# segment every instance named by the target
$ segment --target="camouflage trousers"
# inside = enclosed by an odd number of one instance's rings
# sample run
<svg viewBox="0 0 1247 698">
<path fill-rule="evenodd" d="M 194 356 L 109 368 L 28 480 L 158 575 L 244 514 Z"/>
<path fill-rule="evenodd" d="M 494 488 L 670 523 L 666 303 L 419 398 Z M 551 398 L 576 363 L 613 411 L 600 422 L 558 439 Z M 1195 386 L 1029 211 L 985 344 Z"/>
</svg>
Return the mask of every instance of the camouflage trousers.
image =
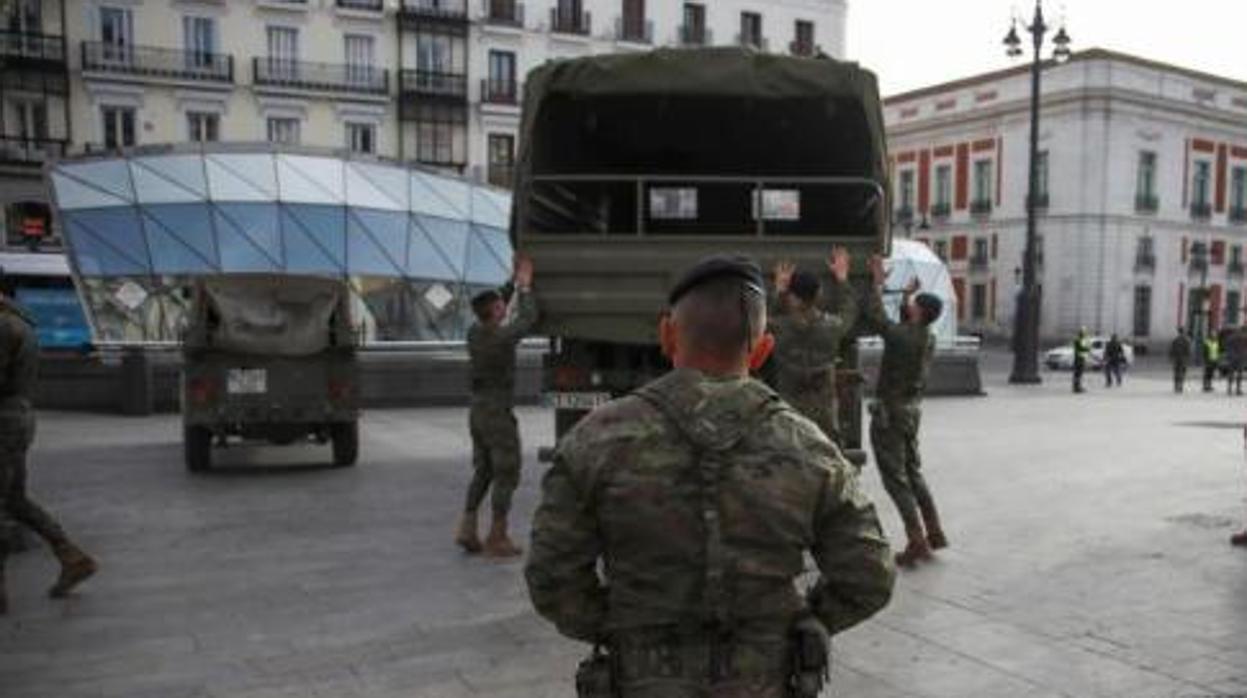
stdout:
<svg viewBox="0 0 1247 698">
<path fill-rule="evenodd" d="M 510 407 L 475 403 L 470 407 L 469 420 L 472 449 L 473 476 L 468 488 L 465 506 L 466 511 L 477 511 L 487 494 L 491 493 L 491 504 L 493 513 L 505 515 L 510 511 L 512 497 L 520 479 L 521 453 L 517 422 Z"/>
<path fill-rule="evenodd" d="M 885 489 L 894 503 L 908 530 L 921 525 L 920 510 L 934 508 L 933 499 L 921 471 L 918 437 L 921 409 L 917 404 L 909 403 L 889 404 L 878 402 L 871 405 L 870 438 L 876 461 Z"/>
<path fill-rule="evenodd" d="M 19 524 L 27 526 L 54 547 L 64 544 L 67 539 L 64 531 L 60 525 L 49 513 L 28 497 L 26 489 L 27 478 L 26 453 L 33 440 L 35 425 L 33 416 L 29 410 L 19 411 L 0 411 L 0 553 L 16 535 L 16 528 Z"/>
<path fill-rule="evenodd" d="M 631 631 L 615 635 L 611 642 L 612 654 L 615 658 L 617 698 L 787 698 L 789 644 L 784 637 L 740 639 L 709 636 L 673 636 L 667 633 L 644 631 Z"/>
</svg>

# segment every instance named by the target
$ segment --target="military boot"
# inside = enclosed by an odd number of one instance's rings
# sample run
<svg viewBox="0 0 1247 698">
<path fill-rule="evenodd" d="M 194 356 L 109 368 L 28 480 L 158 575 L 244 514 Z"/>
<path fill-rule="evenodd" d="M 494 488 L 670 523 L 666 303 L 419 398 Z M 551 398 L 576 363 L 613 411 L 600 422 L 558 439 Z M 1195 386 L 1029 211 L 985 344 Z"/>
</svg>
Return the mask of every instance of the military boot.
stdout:
<svg viewBox="0 0 1247 698">
<path fill-rule="evenodd" d="M 938 512 L 933 502 L 926 502 L 920 509 L 923 522 L 926 533 L 926 540 L 932 550 L 944 549 L 948 546 L 947 538 L 942 528 Z"/>
<path fill-rule="evenodd" d="M 1247 528 L 1242 531 L 1232 535 L 1230 541 L 1232 545 L 1242 547 L 1247 547 Z"/>
<path fill-rule="evenodd" d="M 70 541 L 57 542 L 53 547 L 53 551 L 61 564 L 61 570 L 58 578 L 54 585 L 49 589 L 49 596 L 53 598 L 63 598 L 79 584 L 95 574 L 98 568 L 96 561 Z"/>
<path fill-rule="evenodd" d="M 455 538 L 455 542 L 469 554 L 476 554 L 481 552 L 483 547 L 478 534 L 478 522 L 477 511 L 465 511 L 461 516 Z"/>
<path fill-rule="evenodd" d="M 495 558 L 508 558 L 522 555 L 522 548 L 515 544 L 509 537 L 507 519 L 506 515 L 495 514 L 491 525 L 491 529 L 483 545 L 484 554 L 488 557 Z"/>
<path fill-rule="evenodd" d="M 908 544 L 902 552 L 896 554 L 895 561 L 898 566 L 905 567 L 911 566 L 920 560 L 930 559 L 932 557 L 931 548 L 921 527 L 907 529 Z"/>
</svg>

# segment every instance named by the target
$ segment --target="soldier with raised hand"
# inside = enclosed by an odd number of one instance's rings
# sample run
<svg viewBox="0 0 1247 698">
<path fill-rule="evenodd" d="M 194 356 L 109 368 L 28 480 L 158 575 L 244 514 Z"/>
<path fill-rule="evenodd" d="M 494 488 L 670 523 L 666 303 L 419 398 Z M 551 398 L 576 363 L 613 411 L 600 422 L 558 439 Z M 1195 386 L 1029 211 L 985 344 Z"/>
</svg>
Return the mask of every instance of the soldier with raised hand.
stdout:
<svg viewBox="0 0 1247 698">
<path fill-rule="evenodd" d="M 8 298 L 9 289 L 0 268 L 0 616 L 8 612 L 4 567 L 17 524 L 24 524 L 45 540 L 61 564 L 59 577 L 48 592 L 52 598 L 64 597 L 76 586 L 96 572 L 97 563 L 70 540 L 61 526 L 49 513 L 29 498 L 26 490 L 27 474 L 26 455 L 35 435 L 35 418 L 32 401 L 37 377 L 38 351 L 33 320 L 17 305 Z"/>
<path fill-rule="evenodd" d="M 921 470 L 918 436 L 921 413 L 921 400 L 934 350 L 934 339 L 929 328 L 942 312 L 942 301 L 931 293 L 917 293 L 920 284 L 916 277 L 905 289 L 901 305 L 901 322 L 893 322 L 887 317 L 882 304 L 882 291 L 886 275 L 881 257 L 874 256 L 870 265 L 875 292 L 871 294 L 864 316 L 867 329 L 881 335 L 884 345 L 875 398 L 871 406 L 870 436 L 875 458 L 885 488 L 900 514 L 907 536 L 907 547 L 895 557 L 898 564 L 906 566 L 931 556 L 931 550 L 946 547 L 948 542 L 934 501 Z"/>
<path fill-rule="evenodd" d="M 835 288 L 828 294 L 822 294 L 818 277 L 787 262 L 779 262 L 774 269 L 774 298 L 770 305 L 770 329 L 775 338 L 775 388 L 783 399 L 817 424 L 832 441 L 842 446 L 839 432 L 835 369 L 844 339 L 857 320 L 856 296 L 846 285 L 850 267 L 850 256 L 843 247 L 835 247 L 827 261 Z M 836 305 L 825 305 L 828 298 Z"/>
<path fill-rule="evenodd" d="M 669 291 L 669 312 L 659 320 L 660 345 L 675 367 L 668 374 L 590 413 L 561 440 L 543 484 L 542 502 L 535 516 L 525 576 L 535 609 L 567 636 L 609 651 L 609 660 L 585 661 L 577 678 L 580 695 L 624 698 L 747 697 L 764 698 L 815 695 L 826 660 L 825 633 L 836 634 L 867 619 L 888 602 L 896 573 L 873 506 L 860 488 L 855 470 L 821 430 L 748 373 L 762 364 L 774 343 L 766 328 L 765 284 L 759 266 L 745 258 L 714 256 L 691 267 Z M 806 596 L 794 586 L 808 551 L 817 565 L 820 579 Z M 796 682 L 814 691 L 789 692 Z"/>
<path fill-rule="evenodd" d="M 514 260 L 512 281 L 501 289 L 482 292 L 472 299 L 472 309 L 478 321 L 468 330 L 467 343 L 470 360 L 471 400 L 469 418 L 474 470 L 455 540 L 465 551 L 500 558 L 516 557 L 523 551 L 509 537 L 508 520 L 513 494 L 519 482 L 522 458 L 518 427 L 513 411 L 516 347 L 537 321 L 537 304 L 531 292 L 533 265 L 527 257 L 518 254 Z M 483 544 L 478 535 L 478 509 L 491 488 L 492 524 Z M 508 320 L 508 303 L 514 293 L 514 313 Z"/>
</svg>

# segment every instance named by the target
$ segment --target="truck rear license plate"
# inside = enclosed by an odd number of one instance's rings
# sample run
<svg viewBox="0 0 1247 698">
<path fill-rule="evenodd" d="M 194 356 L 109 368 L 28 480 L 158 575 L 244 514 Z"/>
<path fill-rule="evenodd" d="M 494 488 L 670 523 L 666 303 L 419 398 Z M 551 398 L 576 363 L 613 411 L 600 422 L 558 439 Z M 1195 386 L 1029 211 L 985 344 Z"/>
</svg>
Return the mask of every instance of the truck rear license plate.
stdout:
<svg viewBox="0 0 1247 698">
<path fill-rule="evenodd" d="M 231 394 L 262 394 L 267 392 L 267 374 L 266 369 L 230 369 L 227 378 L 227 391 Z"/>
<path fill-rule="evenodd" d="M 547 407 L 551 407 L 555 409 L 590 410 L 605 404 L 611 400 L 611 394 L 603 392 L 591 392 L 581 393 L 559 392 L 557 393 L 546 393 L 544 401 Z"/>
</svg>

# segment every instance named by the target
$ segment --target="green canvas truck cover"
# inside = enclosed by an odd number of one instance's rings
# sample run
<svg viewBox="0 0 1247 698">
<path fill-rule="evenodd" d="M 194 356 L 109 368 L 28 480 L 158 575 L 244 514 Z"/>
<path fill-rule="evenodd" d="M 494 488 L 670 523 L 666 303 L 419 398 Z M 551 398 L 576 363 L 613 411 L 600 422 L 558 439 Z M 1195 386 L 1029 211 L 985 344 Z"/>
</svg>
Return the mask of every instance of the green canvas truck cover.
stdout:
<svg viewBox="0 0 1247 698">
<path fill-rule="evenodd" d="M 885 132 L 875 75 L 855 64 L 828 59 L 770 55 L 743 48 L 672 49 L 551 61 L 530 72 L 526 82 L 513 203 L 512 239 L 515 247 L 533 257 L 538 271 L 537 294 L 543 311 L 539 331 L 547 335 L 629 343 L 653 343 L 654 323 L 670 280 L 691 261 L 714 252 L 748 253 L 768 265 L 780 257 L 820 265 L 832 244 L 846 244 L 862 258 L 869 252 L 886 252 L 889 216 Z M 698 186 L 696 222 L 652 218 L 653 187 Z M 767 220 L 765 233 L 758 224 L 756 188 L 799 189 L 801 220 Z M 835 189 L 821 181 L 836 178 L 855 181 Z"/>
</svg>

